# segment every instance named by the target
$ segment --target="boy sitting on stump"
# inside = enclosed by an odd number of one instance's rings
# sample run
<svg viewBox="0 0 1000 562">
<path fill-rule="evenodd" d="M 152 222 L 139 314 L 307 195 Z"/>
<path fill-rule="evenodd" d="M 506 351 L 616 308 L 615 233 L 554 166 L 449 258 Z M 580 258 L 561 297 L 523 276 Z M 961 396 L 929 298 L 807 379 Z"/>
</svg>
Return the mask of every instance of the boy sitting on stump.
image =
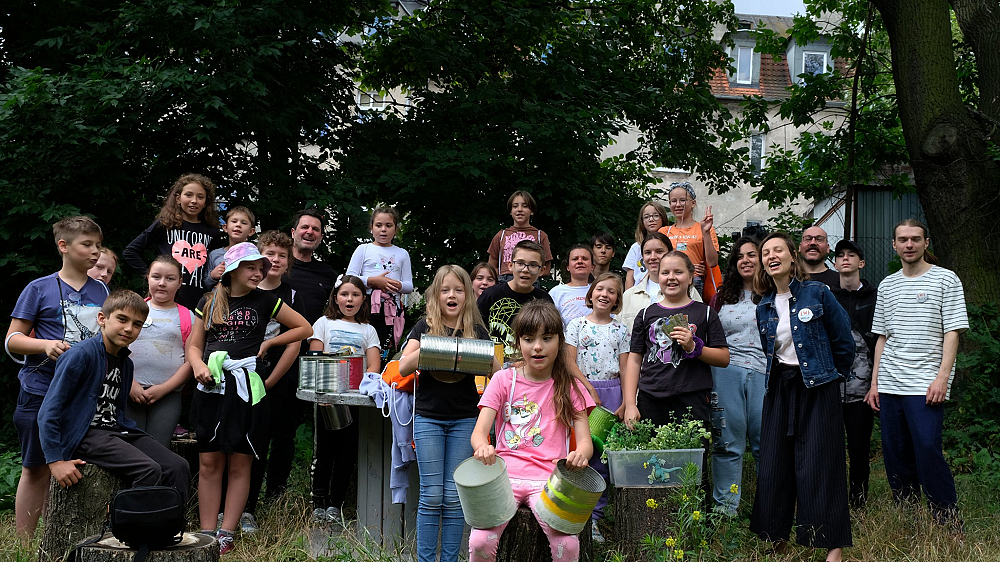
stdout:
<svg viewBox="0 0 1000 562">
<path fill-rule="evenodd" d="M 117 475 L 132 486 L 170 486 L 178 490 L 183 500 L 187 501 L 190 476 L 188 463 L 136 427 L 135 423 L 124 415 L 133 376 L 133 365 L 128 348 L 141 331 L 149 310 L 142 297 L 132 291 L 120 290 L 109 294 L 97 316 L 101 334 L 81 342 L 67 351 L 57 363 L 53 380 L 38 413 L 39 437 L 46 462 L 52 475 L 63 488 L 78 483 L 82 476 L 77 466 L 91 462 Z"/>
</svg>

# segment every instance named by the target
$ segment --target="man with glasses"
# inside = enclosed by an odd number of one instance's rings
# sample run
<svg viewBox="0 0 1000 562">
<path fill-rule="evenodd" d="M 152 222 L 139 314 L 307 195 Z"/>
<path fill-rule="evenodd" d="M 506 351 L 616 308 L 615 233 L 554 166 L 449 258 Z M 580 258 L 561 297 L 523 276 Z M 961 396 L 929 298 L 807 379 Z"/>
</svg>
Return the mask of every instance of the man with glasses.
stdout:
<svg viewBox="0 0 1000 562">
<path fill-rule="evenodd" d="M 511 326 L 517 313 L 524 304 L 535 299 L 553 300 L 548 294 L 534 286 L 544 266 L 544 248 L 536 242 L 528 240 L 522 240 L 514 247 L 509 265 L 513 276 L 511 280 L 499 283 L 486 289 L 478 299 L 477 305 L 495 343 L 504 345 L 504 368 L 520 358 Z"/>
<path fill-rule="evenodd" d="M 838 272 L 829 268 L 826 263 L 830 248 L 827 233 L 821 227 L 813 226 L 803 231 L 799 248 L 799 252 L 805 263 L 805 269 L 811 280 L 820 281 L 832 289 L 840 288 L 840 276 Z"/>
</svg>

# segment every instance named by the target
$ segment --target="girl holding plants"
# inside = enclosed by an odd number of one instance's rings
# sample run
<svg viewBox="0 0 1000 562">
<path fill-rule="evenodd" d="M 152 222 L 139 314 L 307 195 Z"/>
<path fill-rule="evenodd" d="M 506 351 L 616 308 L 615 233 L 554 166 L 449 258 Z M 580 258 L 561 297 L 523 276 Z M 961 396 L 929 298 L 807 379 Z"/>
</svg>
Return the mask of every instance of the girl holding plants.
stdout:
<svg viewBox="0 0 1000 562">
<path fill-rule="evenodd" d="M 794 519 L 798 544 L 828 549 L 826 561 L 841 562 L 843 547 L 852 545 L 846 472 L 846 455 L 839 383 L 850 370 L 854 359 L 855 345 L 848 316 L 827 286 L 819 282 L 808 281 L 794 242 L 785 233 L 774 233 L 765 238 L 760 246 L 761 266 L 755 277 L 753 290 L 763 295 L 755 313 L 766 362 L 767 388 L 763 403 L 759 471 L 750 529 L 764 540 L 776 542 L 776 551 L 784 551 Z"/>
</svg>

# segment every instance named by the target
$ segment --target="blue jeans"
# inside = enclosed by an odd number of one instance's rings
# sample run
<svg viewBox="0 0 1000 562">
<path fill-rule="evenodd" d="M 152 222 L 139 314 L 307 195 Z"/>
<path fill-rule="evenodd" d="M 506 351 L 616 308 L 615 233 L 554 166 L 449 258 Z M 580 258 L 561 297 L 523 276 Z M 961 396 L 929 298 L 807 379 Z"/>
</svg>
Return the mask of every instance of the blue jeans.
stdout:
<svg viewBox="0 0 1000 562">
<path fill-rule="evenodd" d="M 730 366 L 725 368 L 712 367 L 713 388 L 718 400 L 718 408 L 713 410 L 713 425 L 715 429 L 715 445 L 712 464 L 713 482 L 713 498 L 717 507 L 734 514 L 738 508 L 742 490 L 741 482 L 744 454 L 748 440 L 755 461 L 759 459 L 762 407 L 766 387 L 765 374 L 741 366 Z M 731 490 L 733 484 L 740 486 L 735 495 Z"/>
<path fill-rule="evenodd" d="M 418 414 L 414 417 L 413 430 L 420 480 L 420 487 L 417 517 L 417 544 L 418 562 L 435 562 L 440 529 L 441 562 L 454 562 L 458 559 L 464 528 L 464 516 L 453 475 L 458 465 L 473 454 L 470 440 L 477 418 L 442 420 L 425 417 Z"/>
<path fill-rule="evenodd" d="M 928 406 L 924 395 L 898 395 L 879 393 L 882 446 L 888 482 L 896 500 L 918 500 L 921 486 L 935 518 L 942 524 L 957 514 L 957 498 L 953 475 L 943 455 L 942 438 L 944 405 Z"/>
</svg>

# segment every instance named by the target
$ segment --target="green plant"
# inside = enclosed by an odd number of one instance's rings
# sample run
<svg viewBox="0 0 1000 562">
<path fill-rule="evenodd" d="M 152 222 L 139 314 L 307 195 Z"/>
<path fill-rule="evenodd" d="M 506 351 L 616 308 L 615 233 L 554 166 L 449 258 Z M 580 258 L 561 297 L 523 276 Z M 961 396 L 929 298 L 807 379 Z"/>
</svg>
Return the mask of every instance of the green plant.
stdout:
<svg viewBox="0 0 1000 562">
<path fill-rule="evenodd" d="M 602 460 L 607 460 L 606 451 L 664 450 L 700 448 L 710 438 L 710 434 L 702 421 L 689 418 L 659 426 L 654 426 L 650 420 L 641 420 L 635 423 L 632 430 L 623 422 L 616 423 L 609 432 L 602 456 Z"/>
<path fill-rule="evenodd" d="M 21 470 L 21 458 L 18 450 L 8 450 L 0 455 L 0 510 L 11 510 L 14 506 L 14 499 Z"/>
</svg>

